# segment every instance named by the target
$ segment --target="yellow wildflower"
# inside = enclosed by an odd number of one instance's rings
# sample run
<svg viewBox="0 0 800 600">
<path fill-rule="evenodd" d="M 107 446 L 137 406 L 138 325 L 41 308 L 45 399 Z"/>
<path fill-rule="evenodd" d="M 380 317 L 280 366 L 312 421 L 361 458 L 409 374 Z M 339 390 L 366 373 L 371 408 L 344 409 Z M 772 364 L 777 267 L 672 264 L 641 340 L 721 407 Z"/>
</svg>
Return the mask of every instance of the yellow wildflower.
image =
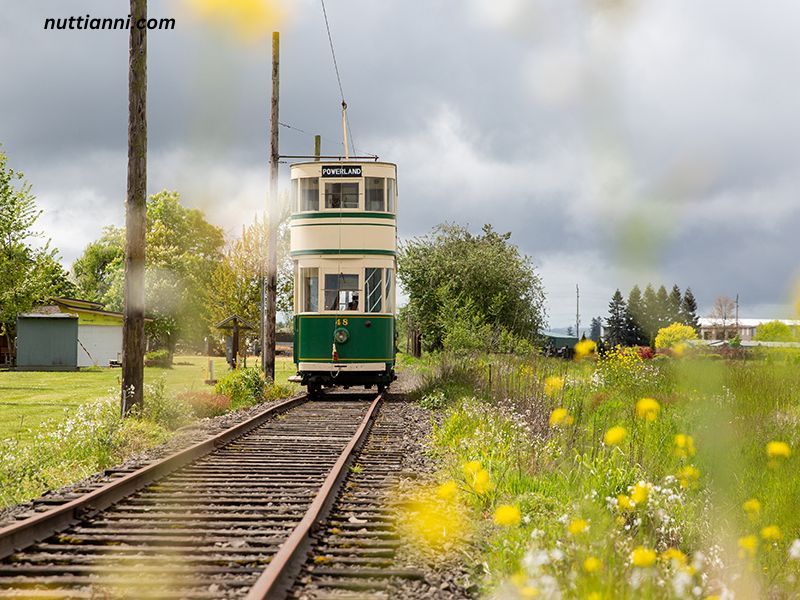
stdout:
<svg viewBox="0 0 800 600">
<path fill-rule="evenodd" d="M 550 397 L 557 395 L 563 388 L 564 386 L 564 378 L 559 376 L 552 375 L 545 378 L 544 385 L 544 394 Z"/>
<path fill-rule="evenodd" d="M 766 447 L 767 456 L 772 459 L 779 458 L 790 458 L 791 450 L 787 443 L 780 441 L 770 441 Z"/>
<path fill-rule="evenodd" d="M 633 509 L 633 506 L 631 502 L 631 498 L 626 495 L 618 495 L 617 498 L 618 507 L 622 510 L 629 511 Z"/>
<path fill-rule="evenodd" d="M 586 573 L 595 573 L 601 570 L 603 566 L 602 561 L 596 557 L 590 556 L 585 559 L 583 564 L 583 568 Z"/>
<path fill-rule="evenodd" d="M 634 566 L 644 568 L 652 566 L 656 560 L 656 553 L 651 549 L 642 546 L 638 546 L 632 552 L 631 559 Z"/>
<path fill-rule="evenodd" d="M 679 470 L 677 474 L 676 474 L 681 486 L 686 489 L 695 486 L 700 476 L 700 471 L 692 465 L 687 465 Z"/>
<path fill-rule="evenodd" d="M 493 520 L 495 524 L 503 526 L 516 526 L 520 524 L 521 516 L 519 509 L 515 506 L 511 505 L 499 505 L 495 511 Z"/>
<path fill-rule="evenodd" d="M 574 421 L 573 417 L 568 413 L 567 409 L 559 407 L 553 410 L 550 416 L 549 421 L 549 425 L 552 427 L 567 426 L 571 425 Z"/>
<path fill-rule="evenodd" d="M 468 479 L 475 476 L 482 468 L 481 462 L 476 460 L 470 461 L 464 464 L 462 468 L 465 476 Z"/>
<path fill-rule="evenodd" d="M 586 597 L 586 600 L 602 600 L 602 596 L 601 596 L 600 592 L 595 591 L 591 591 Z"/>
<path fill-rule="evenodd" d="M 455 498 L 458 492 L 458 486 L 456 482 L 452 480 L 450 480 L 437 487 L 436 491 L 436 495 L 440 498 L 444 500 L 451 500 Z"/>
<path fill-rule="evenodd" d="M 762 506 L 760 501 L 754 498 L 751 498 L 743 503 L 742 507 L 748 517 L 752 520 L 756 520 L 760 514 Z"/>
<path fill-rule="evenodd" d="M 627 431 L 624 427 L 620 426 L 614 426 L 605 432 L 603 440 L 605 444 L 610 446 L 617 445 L 623 442 L 627 435 Z"/>
<path fill-rule="evenodd" d="M 525 585 L 519 589 L 520 596 L 523 598 L 535 598 L 539 596 L 539 592 L 537 588 L 529 585 Z"/>
<path fill-rule="evenodd" d="M 567 529 L 568 533 L 572 535 L 576 535 L 580 534 L 584 532 L 589 529 L 589 524 L 586 520 L 582 519 L 574 519 L 568 524 Z"/>
<path fill-rule="evenodd" d="M 671 547 L 661 553 L 661 559 L 670 564 L 674 563 L 679 566 L 685 566 L 688 561 L 687 557 L 683 552 L 676 548 Z"/>
<path fill-rule="evenodd" d="M 575 359 L 580 360 L 596 353 L 597 347 L 595 342 L 591 340 L 587 339 L 583 339 L 576 344 L 574 348 L 575 354 Z"/>
<path fill-rule="evenodd" d="M 681 458 L 688 458 L 693 457 L 696 453 L 693 437 L 685 434 L 676 434 L 674 438 L 675 455 Z"/>
<path fill-rule="evenodd" d="M 631 501 L 636 505 L 642 505 L 647 502 L 652 486 L 651 484 L 640 480 L 634 487 L 630 495 Z"/>
<path fill-rule="evenodd" d="M 779 541 L 782 537 L 781 531 L 778 526 L 774 525 L 770 525 L 761 529 L 761 536 L 764 540 L 771 541 Z"/>
<path fill-rule="evenodd" d="M 743 558 L 748 557 L 753 558 L 756 553 L 758 545 L 758 538 L 754 535 L 748 535 L 739 538 L 737 544 L 739 548 L 739 556 Z"/>
<path fill-rule="evenodd" d="M 660 406 L 656 399 L 650 398 L 643 398 L 636 402 L 636 413 L 638 417 L 648 421 L 655 421 L 660 410 Z"/>
<path fill-rule="evenodd" d="M 480 469 L 475 475 L 470 483 L 473 490 L 478 494 L 484 494 L 493 489 L 494 485 L 491 481 L 489 473 L 484 469 Z"/>
</svg>

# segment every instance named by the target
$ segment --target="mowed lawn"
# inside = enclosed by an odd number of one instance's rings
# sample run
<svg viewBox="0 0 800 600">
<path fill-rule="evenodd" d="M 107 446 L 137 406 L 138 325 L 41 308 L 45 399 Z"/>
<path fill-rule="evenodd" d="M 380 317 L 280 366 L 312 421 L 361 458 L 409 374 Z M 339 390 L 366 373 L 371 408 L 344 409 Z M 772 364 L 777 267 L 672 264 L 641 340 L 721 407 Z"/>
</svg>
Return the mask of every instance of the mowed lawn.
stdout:
<svg viewBox="0 0 800 600">
<path fill-rule="evenodd" d="M 119 368 L 92 369 L 73 372 L 28 372 L 0 371 L 0 440 L 17 436 L 29 429 L 36 429 L 47 420 L 63 418 L 81 404 L 95 399 L 119 393 L 121 372 Z M 188 390 L 213 389 L 206 384 L 208 358 L 204 356 L 176 356 L 173 369 L 145 368 L 145 382 L 150 383 L 161 377 L 165 378 L 168 392 L 175 394 Z M 286 383 L 289 376 L 295 373 L 294 365 L 289 357 L 278 357 L 276 364 L 276 379 L 278 383 Z M 214 357 L 214 374 L 217 379 L 227 372 L 227 366 L 223 357 Z M 258 357 L 248 357 L 248 366 L 258 365 Z"/>
</svg>

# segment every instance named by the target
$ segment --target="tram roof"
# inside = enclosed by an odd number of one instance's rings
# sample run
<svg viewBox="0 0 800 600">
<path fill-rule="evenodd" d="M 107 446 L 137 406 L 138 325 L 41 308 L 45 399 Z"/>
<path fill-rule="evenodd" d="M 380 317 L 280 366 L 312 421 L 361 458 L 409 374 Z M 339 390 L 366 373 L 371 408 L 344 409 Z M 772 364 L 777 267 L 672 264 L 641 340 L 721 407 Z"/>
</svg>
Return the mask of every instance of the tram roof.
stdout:
<svg viewBox="0 0 800 600">
<path fill-rule="evenodd" d="M 372 157 L 361 157 L 360 161 L 358 158 L 343 159 L 339 157 L 333 157 L 329 159 L 325 157 L 321 157 L 320 160 L 313 160 L 290 163 L 289 167 L 321 164 L 329 165 L 332 164 L 350 164 L 366 166 L 371 165 L 377 165 L 397 167 L 397 164 L 392 162 L 374 160 Z"/>
</svg>

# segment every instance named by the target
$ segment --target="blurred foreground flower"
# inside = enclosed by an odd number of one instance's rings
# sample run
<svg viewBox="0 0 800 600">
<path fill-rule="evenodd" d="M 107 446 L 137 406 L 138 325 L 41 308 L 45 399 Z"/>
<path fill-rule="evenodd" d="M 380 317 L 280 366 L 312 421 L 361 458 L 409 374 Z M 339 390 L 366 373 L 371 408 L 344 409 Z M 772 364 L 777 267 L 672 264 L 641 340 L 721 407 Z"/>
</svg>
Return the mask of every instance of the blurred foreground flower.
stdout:
<svg viewBox="0 0 800 600">
<path fill-rule="evenodd" d="M 676 475 L 680 484 L 684 489 L 688 489 L 694 487 L 699 479 L 701 471 L 692 465 L 687 465 L 679 470 Z"/>
<path fill-rule="evenodd" d="M 436 491 L 436 496 L 444 500 L 453 500 L 456 496 L 458 492 L 458 484 L 454 481 L 450 480 L 437 487 Z"/>
<path fill-rule="evenodd" d="M 754 535 L 748 535 L 739 538 L 737 544 L 739 548 L 739 556 L 743 558 L 751 558 L 755 556 L 758 546 L 758 538 Z"/>
<path fill-rule="evenodd" d="M 632 564 L 637 567 L 644 568 L 652 566 L 656 561 L 656 554 L 654 550 L 641 546 L 640 546 L 633 549 L 631 557 Z"/>
<path fill-rule="evenodd" d="M 564 378 L 559 376 L 549 376 L 545 378 L 544 385 L 544 394 L 550 397 L 557 395 L 563 388 L 564 386 Z"/>
<path fill-rule="evenodd" d="M 762 506 L 760 501 L 754 498 L 751 498 L 743 503 L 742 507 L 748 517 L 752 520 L 756 520 L 760 514 Z"/>
<path fill-rule="evenodd" d="M 790 458 L 791 450 L 787 443 L 780 441 L 769 441 L 766 447 L 767 456 L 772 459 L 779 458 Z"/>
<path fill-rule="evenodd" d="M 441 498 L 438 493 L 442 486 L 438 488 L 426 487 L 416 492 L 408 502 L 401 506 L 400 513 L 399 528 L 402 534 L 408 538 L 410 542 L 420 548 L 440 553 L 451 550 L 464 540 L 468 529 L 468 524 L 458 503 L 448 499 Z"/>
<path fill-rule="evenodd" d="M 693 437 L 685 434 L 676 434 L 674 438 L 675 454 L 677 457 L 684 458 L 688 458 L 693 457 L 696 453 Z"/>
<path fill-rule="evenodd" d="M 678 566 L 684 566 L 687 564 L 688 560 L 687 556 L 677 548 L 671 547 L 661 553 L 661 559 L 670 564 L 674 564 Z"/>
<path fill-rule="evenodd" d="M 463 470 L 466 480 L 467 485 L 476 493 L 480 495 L 484 494 L 493 489 L 494 485 L 491 480 L 489 472 L 482 468 L 480 461 L 471 461 L 463 465 Z"/>
<path fill-rule="evenodd" d="M 605 432 L 603 440 L 605 444 L 610 446 L 617 445 L 623 442 L 627 435 L 627 431 L 624 427 L 620 426 L 614 426 Z"/>
<path fill-rule="evenodd" d="M 660 410 L 660 405 L 654 398 L 641 398 L 636 404 L 636 415 L 641 418 L 647 421 L 654 421 L 657 417 Z"/>
<path fill-rule="evenodd" d="M 573 424 L 574 418 L 568 413 L 567 409 L 559 407 L 553 410 L 549 419 L 549 425 L 552 427 L 568 426 Z"/>
<path fill-rule="evenodd" d="M 186 5 L 201 19 L 227 30 L 237 37 L 246 41 L 254 41 L 277 27 L 283 19 L 284 14 L 277 1 L 273 0 L 186 0 Z"/>
<path fill-rule="evenodd" d="M 520 524 L 521 520 L 521 515 L 519 510 L 516 506 L 510 505 L 499 505 L 495 511 L 493 520 L 495 524 L 508 527 L 511 526 L 516 526 Z"/>
<path fill-rule="evenodd" d="M 588 530 L 589 524 L 586 520 L 582 519 L 574 519 L 568 524 L 567 529 L 568 533 L 572 535 L 577 535 L 582 533 Z"/>
<path fill-rule="evenodd" d="M 781 531 L 778 526 L 774 525 L 770 525 L 761 529 L 761 536 L 764 540 L 771 541 L 779 541 L 782 537 Z"/>
<path fill-rule="evenodd" d="M 586 573 L 594 573 L 598 572 L 602 569 L 603 565 L 602 561 L 596 557 L 590 556 L 584 560 L 583 568 Z"/>
<path fill-rule="evenodd" d="M 647 502 L 650 492 L 652 489 L 652 484 L 640 480 L 634 487 L 630 494 L 630 500 L 637 506 L 643 505 Z"/>
<path fill-rule="evenodd" d="M 580 360 L 596 353 L 597 347 L 596 343 L 594 341 L 587 339 L 583 339 L 576 344 L 574 348 L 576 360 Z"/>
</svg>

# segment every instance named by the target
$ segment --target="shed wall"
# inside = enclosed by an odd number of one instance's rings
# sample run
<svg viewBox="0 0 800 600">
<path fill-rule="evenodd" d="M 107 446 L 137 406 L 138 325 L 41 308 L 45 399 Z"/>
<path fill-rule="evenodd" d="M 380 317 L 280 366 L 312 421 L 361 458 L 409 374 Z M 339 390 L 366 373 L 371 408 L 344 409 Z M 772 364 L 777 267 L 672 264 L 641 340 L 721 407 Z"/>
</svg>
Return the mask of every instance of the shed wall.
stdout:
<svg viewBox="0 0 800 600">
<path fill-rule="evenodd" d="M 32 370 L 73 370 L 77 368 L 78 318 L 37 318 L 19 317 L 17 323 L 17 368 Z"/>
<path fill-rule="evenodd" d="M 108 367 L 110 362 L 121 360 L 122 344 L 122 326 L 78 324 L 78 367 L 95 366 Z"/>
</svg>

